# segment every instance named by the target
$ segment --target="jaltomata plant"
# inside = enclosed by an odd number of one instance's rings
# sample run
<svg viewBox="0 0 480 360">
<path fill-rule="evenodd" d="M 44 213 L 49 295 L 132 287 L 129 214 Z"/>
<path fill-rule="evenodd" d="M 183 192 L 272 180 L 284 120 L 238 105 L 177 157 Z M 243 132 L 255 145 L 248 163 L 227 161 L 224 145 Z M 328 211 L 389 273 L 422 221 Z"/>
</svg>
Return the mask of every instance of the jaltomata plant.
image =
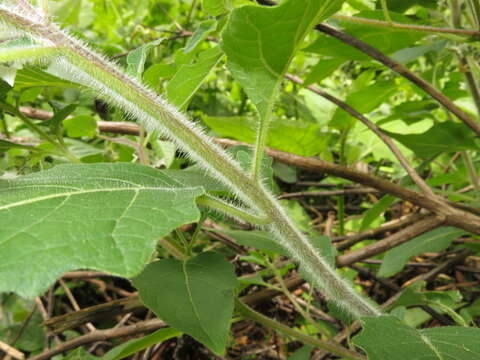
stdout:
<svg viewBox="0 0 480 360">
<path fill-rule="evenodd" d="M 382 328 L 395 334 L 404 332 L 408 343 L 421 339 L 418 354 L 443 358 L 448 351 L 442 348 L 442 339 L 450 337 L 451 346 L 460 344 L 454 336 L 475 337 L 476 329 L 453 327 L 418 331 L 393 317 L 384 315 L 377 304 L 363 295 L 338 273 L 331 258 L 332 246 L 326 238 L 308 237 L 272 192 L 271 160 L 265 151 L 270 132 L 275 130 L 275 106 L 284 78 L 301 85 L 303 80 L 287 73 L 302 47 L 314 52 L 326 51 L 325 35 L 312 42 L 315 29 L 334 37 L 341 54 L 341 42 L 348 44 L 347 56 L 334 53 L 329 61 L 337 67 L 351 56 L 370 56 L 412 81 L 460 120 L 434 125 L 444 133 L 465 136 L 465 143 L 460 146 L 474 188 L 478 188 L 478 179 L 470 152 L 477 147 L 475 136 L 480 134 L 476 120 L 428 83 L 370 45 L 357 40 L 322 22 L 341 9 L 344 1 L 285 1 L 275 6 L 249 5 L 217 1 L 203 1 L 203 10 L 212 17 L 201 23 L 196 33 L 180 32 L 180 36 L 192 36 L 176 56 L 180 66 L 166 86 L 166 98 L 157 94 L 158 82 L 147 86 L 141 79 L 148 54 L 168 39 L 159 38 L 145 44 L 127 54 L 127 67 L 119 65 L 55 22 L 49 14 L 48 1 L 33 5 L 25 0 L 0 3 L 0 16 L 4 39 L 1 45 L 0 59 L 5 65 L 5 80 L 15 87 L 21 80 L 21 70 L 61 87 L 73 88 L 118 110 L 142 126 L 136 129 L 142 140 L 135 148 L 143 165 L 125 162 L 99 162 L 78 157 L 73 149 L 80 144 L 67 141 L 63 136 L 64 126 L 69 137 L 87 135 L 98 126 L 83 115 L 69 116 L 75 112 L 75 104 L 61 104 L 51 99 L 56 112 L 42 126 L 30 120 L 33 112 L 19 106 L 22 99 L 3 98 L 2 110 L 22 123 L 45 142 L 38 147 L 11 141 L 8 131 L 3 147 L 16 147 L 36 155 L 67 159 L 71 163 L 2 181 L 0 207 L 1 291 L 11 291 L 28 298 L 38 296 L 65 272 L 80 269 L 91 269 L 130 279 L 144 305 L 153 310 L 170 328 L 162 329 L 142 341 L 149 346 L 186 332 L 217 354 L 224 354 L 234 310 L 288 336 L 346 358 L 363 359 L 364 355 L 334 342 L 312 337 L 273 321 L 256 312 L 238 297 L 239 285 L 232 266 L 221 253 L 194 250 L 200 229 L 207 216 L 223 216 L 254 227 L 259 239 L 273 238 L 276 251 L 292 257 L 298 263 L 301 274 L 341 313 L 362 321 L 366 329 L 355 341 L 372 359 L 390 356 L 389 342 L 373 350 L 372 340 Z M 415 139 L 384 131 L 349 105 L 316 88 L 317 93 L 335 103 L 366 126 L 386 144 L 418 190 L 404 187 L 342 167 L 333 167 L 332 174 L 372 186 L 422 207 L 429 212 L 408 229 L 410 236 L 398 235 L 397 245 L 418 235 L 435 239 L 438 226 L 449 226 L 447 231 L 438 228 L 447 244 L 465 234 L 480 234 L 479 210 L 472 205 L 453 203 L 434 191 L 409 163 L 392 139 L 409 147 L 416 146 Z M 224 149 L 184 112 L 190 100 L 214 67 L 224 64 L 257 112 L 253 148 Z M 165 146 L 175 146 L 193 166 L 183 170 L 161 170 L 145 165 L 150 162 L 144 148 L 147 143 L 159 144 L 159 138 Z M 333 116 L 341 135 L 340 162 L 345 163 L 345 141 L 353 121 L 342 113 Z M 276 265 L 258 254 L 256 261 L 277 278 L 284 292 L 290 294 Z M 382 1 L 382 11 L 386 24 L 369 20 L 376 26 L 396 28 L 387 5 Z M 478 354 L 476 342 L 466 340 L 458 358 Z M 201 42 L 214 32 L 220 35 L 220 43 L 199 52 Z M 337 257 L 337 265 L 347 265 L 357 261 L 357 252 Z M 199 223 L 189 240 L 178 228 L 189 223 Z M 427 158 L 439 153 L 430 143 L 420 149 Z M 460 316 L 443 304 L 434 304 L 460 323 Z M 155 261 L 158 244 L 171 255 Z M 379 91 L 392 91 L 385 80 L 379 83 Z M 113 353 L 113 357 L 130 355 L 128 347 L 119 347 L 124 355 Z M 199 53 L 197 61 L 188 65 L 191 54 Z M 204 119 L 215 130 L 215 119 Z M 381 250 L 366 248 L 372 255 L 379 254 Z M 319 332 L 328 338 L 328 332 L 317 325 Z M 340 232 L 344 231 L 343 217 L 340 222 Z M 402 52 L 397 58 L 413 56 Z M 299 310 L 312 323 L 310 315 Z M 382 201 L 389 206 L 393 200 Z"/>
</svg>

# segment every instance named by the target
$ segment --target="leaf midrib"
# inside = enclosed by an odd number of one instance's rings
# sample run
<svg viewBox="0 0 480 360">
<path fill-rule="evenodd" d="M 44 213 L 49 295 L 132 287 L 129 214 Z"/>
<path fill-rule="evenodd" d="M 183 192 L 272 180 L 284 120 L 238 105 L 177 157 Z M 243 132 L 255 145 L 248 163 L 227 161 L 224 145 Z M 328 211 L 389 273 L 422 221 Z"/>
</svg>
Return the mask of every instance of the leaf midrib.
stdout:
<svg viewBox="0 0 480 360">
<path fill-rule="evenodd" d="M 140 186 L 136 188 L 127 188 L 123 187 L 115 188 L 86 189 L 81 191 L 67 192 L 60 193 L 41 196 L 31 199 L 15 202 L 6 205 L 0 206 L 0 211 L 7 210 L 15 207 L 27 205 L 34 203 L 48 200 L 56 198 L 67 197 L 78 195 L 88 194 L 100 192 L 128 191 L 137 192 L 149 190 L 162 191 L 176 191 L 195 190 L 200 188 L 198 187 L 184 187 L 180 189 L 176 189 L 168 187 L 142 187 Z"/>
</svg>

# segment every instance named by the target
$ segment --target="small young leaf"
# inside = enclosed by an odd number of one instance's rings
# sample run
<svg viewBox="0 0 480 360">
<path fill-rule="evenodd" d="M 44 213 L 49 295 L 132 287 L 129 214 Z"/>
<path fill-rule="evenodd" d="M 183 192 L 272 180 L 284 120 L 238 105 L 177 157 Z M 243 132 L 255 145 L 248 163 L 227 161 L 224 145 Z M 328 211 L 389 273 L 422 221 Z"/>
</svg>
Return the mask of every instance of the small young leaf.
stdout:
<svg viewBox="0 0 480 360">
<path fill-rule="evenodd" d="M 87 115 L 79 115 L 72 118 L 68 118 L 63 120 L 63 124 L 67 133 L 69 137 L 92 137 L 96 134 L 97 126 L 95 119 L 91 116 Z"/>
<path fill-rule="evenodd" d="M 185 109 L 189 101 L 201 85 L 210 72 L 220 60 L 223 54 L 218 46 L 200 53 L 198 60 L 195 63 L 186 65 L 182 65 L 175 75 L 169 82 L 166 88 L 168 101 L 182 109 Z"/>
<path fill-rule="evenodd" d="M 217 25 L 217 21 L 212 19 L 201 22 L 198 27 L 193 34 L 188 40 L 183 50 L 184 53 L 189 53 L 196 49 L 201 42 L 206 39 L 207 36 L 216 29 Z"/>
<path fill-rule="evenodd" d="M 231 6 L 231 0 L 204 0 L 202 1 L 203 9 L 212 16 L 218 16 L 229 11 L 229 10 Z"/>
<path fill-rule="evenodd" d="M 164 328 L 160 329 L 153 333 L 138 339 L 133 339 L 126 342 L 112 349 L 105 354 L 100 360 L 118 360 L 123 359 L 131 355 L 147 348 L 154 345 L 162 342 L 171 338 L 181 336 L 182 334 L 181 332 L 173 328 Z"/>
<path fill-rule="evenodd" d="M 132 280 L 134 285 L 138 290 L 142 302 L 159 316 L 163 320 L 172 326 L 190 335 L 219 355 L 224 353 L 234 305 L 234 290 L 237 284 L 233 266 L 219 254 L 213 253 L 203 253 L 184 262 L 172 259 L 165 259 L 149 264 L 140 275 Z"/>
<path fill-rule="evenodd" d="M 127 73 L 133 76 L 137 77 L 141 77 L 144 70 L 145 61 L 150 50 L 159 45 L 163 40 L 162 38 L 156 40 L 149 43 L 143 45 L 130 52 L 127 57 Z"/>
<path fill-rule="evenodd" d="M 437 252 L 445 249 L 457 238 L 465 233 L 463 230 L 451 227 L 443 227 L 430 231 L 415 238 L 406 243 L 392 249 L 387 252 L 378 273 L 378 276 L 385 277 L 391 276 L 401 271 L 410 257 L 426 252 Z"/>
<path fill-rule="evenodd" d="M 480 329 L 454 326 L 440 327 L 417 330 L 406 325 L 393 316 L 381 316 L 379 317 L 367 317 L 362 319 L 363 325 L 363 331 L 353 339 L 354 343 L 366 351 L 369 360 L 406 360 L 444 360 L 448 359 L 463 360 L 476 360 L 480 358 Z"/>
<path fill-rule="evenodd" d="M 329 76 L 345 62 L 343 59 L 334 58 L 330 59 L 323 59 L 319 60 L 317 64 L 311 69 L 306 78 L 303 85 L 307 86 L 314 83 L 319 83 L 325 78 Z"/>
<path fill-rule="evenodd" d="M 13 291 L 25 297 L 34 297 L 46 289 L 58 276 L 67 271 L 82 268 L 89 268 L 129 277 L 137 275 L 149 259 L 158 240 L 178 226 L 198 220 L 200 213 L 195 204 L 195 199 L 204 193 L 203 188 L 186 186 L 170 175 L 169 171 L 162 171 L 134 164 L 118 163 L 114 164 L 62 165 L 49 170 L 10 180 L 0 180 L 0 291 Z"/>
</svg>

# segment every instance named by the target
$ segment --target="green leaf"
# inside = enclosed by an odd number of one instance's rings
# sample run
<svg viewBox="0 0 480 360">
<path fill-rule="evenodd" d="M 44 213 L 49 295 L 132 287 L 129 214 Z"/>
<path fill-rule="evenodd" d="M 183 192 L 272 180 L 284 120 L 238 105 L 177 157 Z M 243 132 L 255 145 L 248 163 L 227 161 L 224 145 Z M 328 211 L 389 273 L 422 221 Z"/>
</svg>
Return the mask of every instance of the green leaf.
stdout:
<svg viewBox="0 0 480 360">
<path fill-rule="evenodd" d="M 475 144 L 473 132 L 463 124 L 450 121 L 436 124 L 422 134 L 401 134 L 383 131 L 388 135 L 413 151 L 418 157 L 425 158 L 430 158 L 444 152 L 453 152 L 467 150 L 478 150 L 478 146 Z"/>
<path fill-rule="evenodd" d="M 203 0 L 202 3 L 203 9 L 212 16 L 218 16 L 229 11 L 232 5 L 231 4 L 231 0 Z"/>
<path fill-rule="evenodd" d="M 219 232 L 233 238 L 237 243 L 241 245 L 258 249 L 263 251 L 270 252 L 287 256 L 289 255 L 283 247 L 274 239 L 273 239 L 271 234 L 265 231 L 255 230 L 251 231 L 235 230 L 222 229 L 214 231 Z"/>
<path fill-rule="evenodd" d="M 96 133 L 97 127 L 96 120 L 92 116 L 88 115 L 79 115 L 74 117 L 63 120 L 63 124 L 67 133 L 68 137 L 82 137 L 84 136 L 89 137 L 93 137 Z"/>
<path fill-rule="evenodd" d="M 143 73 L 144 69 L 145 62 L 147 58 L 148 54 L 152 49 L 160 44 L 163 40 L 165 39 L 161 38 L 154 41 L 145 44 L 141 46 L 130 52 L 127 56 L 127 73 L 133 76 L 137 77 L 141 77 Z"/>
<path fill-rule="evenodd" d="M 410 101 L 404 102 L 392 108 L 391 115 L 377 122 L 377 125 L 380 126 L 386 123 L 399 119 L 407 124 L 411 124 L 415 122 L 420 121 L 427 118 L 434 118 L 433 110 L 437 109 L 439 107 L 437 103 L 431 100 L 421 100 L 419 101 Z"/>
<path fill-rule="evenodd" d="M 201 53 L 197 61 L 192 64 L 182 65 L 178 71 L 168 83 L 166 88 L 168 101 L 182 109 L 186 108 L 188 102 L 202 84 L 205 79 L 211 71 L 221 59 L 223 54 L 218 46 Z"/>
<path fill-rule="evenodd" d="M 126 342 L 112 349 L 105 354 L 101 359 L 104 360 L 118 360 L 123 359 L 131 355 L 147 348 L 154 345 L 162 342 L 171 338 L 181 336 L 182 334 L 181 332 L 173 328 L 164 328 L 160 329 L 153 333 L 138 339 L 133 339 Z"/>
<path fill-rule="evenodd" d="M 441 227 L 428 232 L 416 237 L 408 242 L 403 244 L 388 251 L 385 256 L 377 276 L 386 277 L 391 276 L 402 270 L 408 260 L 413 256 L 428 252 L 439 252 L 450 246 L 453 240 L 466 233 L 462 230 L 451 227 Z"/>
<path fill-rule="evenodd" d="M 323 59 L 319 60 L 317 64 L 311 69 L 306 78 L 303 85 L 307 86 L 314 83 L 319 83 L 325 78 L 329 76 L 344 63 L 343 59 L 334 58 L 332 59 Z"/>
<path fill-rule="evenodd" d="M 217 25 L 217 21 L 212 19 L 201 22 L 198 27 L 192 35 L 188 40 L 183 50 L 184 53 L 189 53 L 196 49 L 201 42 L 206 39 L 209 34 L 216 30 Z"/>
<path fill-rule="evenodd" d="M 363 219 L 359 231 L 364 231 L 368 229 L 372 223 L 394 203 L 398 200 L 390 195 L 385 195 L 374 205 L 364 213 Z"/>
<path fill-rule="evenodd" d="M 326 149 L 330 135 L 322 133 L 318 125 L 300 120 L 296 121 L 280 119 L 276 119 L 273 123 L 267 138 L 267 146 L 280 150 L 304 156 L 314 156 Z M 205 117 L 201 120 L 219 135 L 229 137 L 247 143 L 254 143 L 256 123 L 255 119 L 244 117 Z"/>
<path fill-rule="evenodd" d="M 270 116 L 271 108 L 275 99 L 278 86 L 281 81 L 306 34 L 312 30 L 315 24 L 331 14 L 332 9 L 337 9 L 344 0 L 327 0 L 323 1 L 311 0 L 298 1 L 294 0 L 289 0 L 276 7 L 268 7 L 246 6 L 235 9 L 231 15 L 222 37 L 222 46 L 228 58 L 227 66 L 236 80 L 241 84 L 247 94 L 258 110 L 262 121 Z"/>
<path fill-rule="evenodd" d="M 185 186 L 166 171 L 159 171 L 148 167 L 132 164 L 118 163 L 114 164 L 60 165 L 50 170 L 10 180 L 0 180 L 0 291 L 14 291 L 25 297 L 34 297 L 41 293 L 59 276 L 67 271 L 82 268 L 88 268 L 128 277 L 138 274 L 149 259 L 158 240 L 177 227 L 198 220 L 200 214 L 194 200 L 204 193 L 203 188 Z"/>
<path fill-rule="evenodd" d="M 393 53 L 401 49 L 412 46 L 418 40 L 427 35 L 419 32 L 407 31 L 404 29 L 385 27 L 367 26 L 350 22 L 342 22 L 342 27 L 345 32 L 367 43 L 388 55 Z M 360 61 L 371 60 L 369 56 L 358 50 L 336 39 L 324 34 L 319 34 L 316 41 L 304 49 L 304 51 L 339 59 Z M 362 11 L 354 16 L 378 20 L 384 20 L 383 11 Z M 392 20 L 400 23 L 411 24 L 412 20 L 406 16 L 390 12 Z"/>
<path fill-rule="evenodd" d="M 439 52 L 444 49 L 447 43 L 445 40 L 441 40 L 425 45 L 418 46 L 405 48 L 395 52 L 392 56 L 393 59 L 401 63 L 406 64 L 417 59 L 417 58 L 426 54 L 433 51 L 435 52 Z"/>
<path fill-rule="evenodd" d="M 0 63 L 4 62 L 17 61 L 21 61 L 26 60 L 30 62 L 36 60 L 58 55 L 58 51 L 55 47 L 36 44 L 28 38 L 22 38 L 9 41 L 2 43 L 0 43 Z"/>
<path fill-rule="evenodd" d="M 42 151 L 42 150 L 32 146 L 19 144 L 18 143 L 14 143 L 6 140 L 0 139 L 0 153 L 7 151 L 12 148 L 21 149 L 32 151 Z"/>
<path fill-rule="evenodd" d="M 142 302 L 159 316 L 163 320 L 177 329 L 190 335 L 218 354 L 224 354 L 234 303 L 234 290 L 237 284 L 234 267 L 219 254 L 213 253 L 203 253 L 184 262 L 172 259 L 162 260 L 149 264 L 141 274 L 132 280 L 134 285 L 138 290 Z"/>
<path fill-rule="evenodd" d="M 436 0 L 388 0 L 388 8 L 392 11 L 403 12 L 414 6 L 423 6 L 429 8 L 435 9 L 438 5 L 438 1 Z M 380 4 L 377 3 L 377 7 L 380 7 Z"/>
<path fill-rule="evenodd" d="M 88 351 L 81 347 L 72 351 L 66 356 L 60 359 L 65 360 L 98 360 L 99 358 L 89 353 Z"/>
<path fill-rule="evenodd" d="M 398 91 L 397 85 L 392 81 L 380 81 L 352 93 L 347 96 L 346 103 L 362 114 L 367 114 L 372 111 L 390 98 L 394 94 Z M 337 108 L 331 121 L 330 125 L 339 128 L 347 128 L 353 124 L 355 120 L 345 111 L 340 108 Z M 375 93 L 375 97 L 371 95 Z"/>
<path fill-rule="evenodd" d="M 155 89 L 159 89 L 162 78 L 163 79 L 172 77 L 176 71 L 176 67 L 171 64 L 155 64 L 146 69 L 143 74 L 143 78 L 145 83 Z"/>
<path fill-rule="evenodd" d="M 406 325 L 393 316 L 381 316 L 379 317 L 367 317 L 362 319 L 363 325 L 363 331 L 353 339 L 354 343 L 364 349 L 368 356 L 369 360 L 442 360 L 452 359 L 459 360 L 475 360 L 480 358 L 480 329 L 454 326 L 432 328 L 417 330 Z"/>
<path fill-rule="evenodd" d="M 41 86 L 39 87 L 74 88 L 81 88 L 81 86 L 72 82 L 58 78 L 58 77 L 50 74 L 38 68 L 31 67 L 25 68 L 18 71 L 15 80 L 15 84 L 14 89 L 19 90 L 24 88 Z"/>
</svg>

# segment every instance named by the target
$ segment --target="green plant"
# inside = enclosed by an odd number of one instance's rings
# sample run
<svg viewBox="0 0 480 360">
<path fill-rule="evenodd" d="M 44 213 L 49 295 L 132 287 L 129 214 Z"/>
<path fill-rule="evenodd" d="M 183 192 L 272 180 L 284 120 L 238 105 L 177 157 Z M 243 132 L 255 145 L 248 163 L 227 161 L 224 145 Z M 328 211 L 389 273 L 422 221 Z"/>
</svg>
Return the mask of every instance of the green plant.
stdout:
<svg viewBox="0 0 480 360">
<path fill-rule="evenodd" d="M 233 292 L 237 284 L 232 267 L 220 255 L 207 252 L 192 256 L 198 232 L 188 241 L 180 231 L 162 244 L 179 259 L 165 259 L 148 264 L 158 241 L 180 226 L 203 219 L 200 210 L 210 209 L 269 232 L 298 263 L 310 281 L 324 292 L 333 303 L 356 318 L 366 318 L 367 325 L 382 314 L 377 305 L 363 296 L 338 274 L 328 259 L 329 243 L 322 252 L 302 231 L 269 189 L 268 161 L 265 150 L 279 88 L 285 77 L 301 82 L 286 73 L 313 27 L 340 9 L 343 0 L 286 2 L 270 9 L 254 6 L 239 7 L 231 12 L 222 34 L 222 44 L 206 51 L 196 64 L 196 71 L 204 77 L 226 55 L 228 68 L 241 85 L 258 113 L 253 153 L 241 149 L 233 156 L 217 144 L 183 113 L 140 81 L 146 54 L 162 40 L 145 44 L 130 54 L 126 71 L 50 20 L 46 14 L 25 0 L 3 1 L 0 8 L 3 29 L 19 36 L 2 47 L 0 57 L 1 62 L 48 64 L 48 73 L 82 89 L 86 89 L 140 123 L 150 138 L 157 136 L 173 141 L 198 167 L 191 171 L 161 170 L 134 164 L 69 164 L 0 183 L 2 195 L 0 202 L 1 223 L 4 227 L 0 245 L 5 258 L 12 258 L 0 265 L 0 290 L 33 297 L 42 292 L 63 272 L 80 268 L 92 268 L 130 278 L 139 290 L 142 301 L 170 325 L 193 336 L 218 354 L 223 353 L 228 339 L 228 329 L 234 306 Z M 420 205 L 434 214 L 416 223 L 414 237 L 444 224 L 464 229 L 445 240 L 447 246 L 465 231 L 480 235 L 477 209 L 448 201 L 434 192 L 403 156 L 391 138 L 415 150 L 424 159 L 438 154 L 431 142 L 422 148 L 413 136 L 390 133 L 382 130 L 355 110 L 331 97 L 346 111 L 361 121 L 386 143 L 420 192 L 341 168 L 342 176 L 373 186 Z M 466 143 L 457 146 L 464 154 L 473 184 L 479 180 L 468 153 L 478 146 L 466 126 L 478 133 L 478 124 L 452 102 L 399 64 L 384 59 L 366 44 L 356 44 L 357 48 L 385 63 L 423 88 L 466 124 L 444 122 L 422 138 L 460 132 Z M 75 109 L 61 107 L 50 121 L 50 135 L 33 123 L 16 107 L 4 102 L 3 109 L 19 118 L 50 145 L 50 153 L 80 162 L 64 142 L 59 125 Z M 362 359 L 362 355 L 336 344 L 306 337 L 290 329 L 269 322 L 237 300 L 237 310 L 290 336 L 349 358 Z M 166 92 L 177 106 L 184 107 L 202 81 L 194 82 L 176 93 L 174 77 Z M 346 142 L 353 125 L 341 113 L 335 120 L 341 133 L 340 162 L 346 163 Z M 214 17 L 230 11 L 226 3 L 204 1 L 204 6 Z M 381 1 L 382 9 L 389 26 L 395 27 L 395 17 L 391 16 L 386 1 Z M 87 210 L 95 202 L 109 205 L 100 215 Z M 187 82 L 188 71 L 187 66 L 177 73 L 179 86 Z M 175 296 L 158 296 L 157 282 L 168 288 Z M 357 343 L 370 350 L 370 335 L 366 331 Z M 432 336 L 434 343 L 439 335 L 432 331 L 425 335 L 412 328 L 412 337 Z M 206 37 L 213 26 L 207 22 L 195 36 Z M 327 25 L 317 25 L 321 31 L 341 37 Z M 393 328 L 396 319 L 387 316 L 379 318 Z M 287 34 L 279 47 L 275 34 L 282 31 Z M 346 254 L 337 258 L 337 263 L 351 262 Z M 49 238 L 48 246 L 39 245 L 37 240 Z M 204 291 L 205 284 L 215 284 L 210 293 Z M 30 279 L 31 284 L 19 283 L 17 278 Z M 406 259 L 414 250 L 406 249 Z M 68 259 L 58 257 L 63 251 Z M 438 357 L 443 350 L 434 350 Z"/>
</svg>

